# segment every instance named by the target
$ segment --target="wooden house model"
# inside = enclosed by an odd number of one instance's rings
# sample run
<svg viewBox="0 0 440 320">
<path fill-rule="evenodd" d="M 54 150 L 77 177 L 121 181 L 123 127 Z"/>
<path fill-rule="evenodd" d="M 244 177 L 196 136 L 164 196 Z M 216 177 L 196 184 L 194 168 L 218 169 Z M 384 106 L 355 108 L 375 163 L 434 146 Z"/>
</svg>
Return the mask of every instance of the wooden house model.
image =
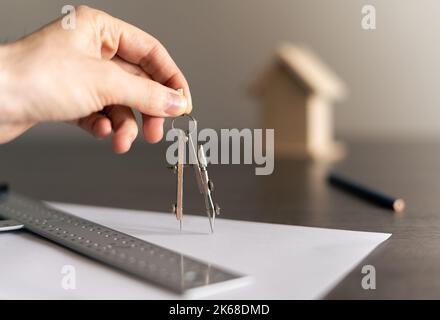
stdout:
<svg viewBox="0 0 440 320">
<path fill-rule="evenodd" d="M 345 151 L 342 145 L 334 141 L 333 114 L 333 104 L 337 101 L 342 100 L 346 94 L 346 88 L 343 82 L 309 49 L 304 46 L 298 46 L 287 43 L 280 46 L 276 53 L 276 57 L 252 88 L 253 93 L 258 97 L 262 107 L 261 125 L 265 128 L 275 128 L 275 155 L 284 156 L 306 158 L 335 159 L 342 157 Z"/>
</svg>

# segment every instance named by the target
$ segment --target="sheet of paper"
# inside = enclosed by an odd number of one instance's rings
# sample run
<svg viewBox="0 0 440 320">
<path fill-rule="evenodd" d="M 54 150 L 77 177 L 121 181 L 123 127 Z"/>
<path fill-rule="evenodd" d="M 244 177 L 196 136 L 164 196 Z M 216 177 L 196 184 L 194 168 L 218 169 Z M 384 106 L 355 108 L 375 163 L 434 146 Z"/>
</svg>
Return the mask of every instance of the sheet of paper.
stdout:
<svg viewBox="0 0 440 320">
<path fill-rule="evenodd" d="M 254 282 L 246 286 L 207 297 L 214 299 L 314 299 L 322 297 L 378 245 L 388 238 L 391 234 L 336 230 L 216 219 L 215 234 L 209 234 L 208 218 L 186 215 L 184 220 L 183 231 L 179 232 L 178 223 L 172 214 L 158 213 L 54 203 L 55 207 L 137 237 L 252 277 Z M 9 299 L 178 299 L 178 296 L 70 251 L 58 245 L 23 231 L 0 233 L 0 298 Z M 69 265 L 75 268 L 75 289 L 65 289 L 66 274 L 72 275 Z"/>
</svg>

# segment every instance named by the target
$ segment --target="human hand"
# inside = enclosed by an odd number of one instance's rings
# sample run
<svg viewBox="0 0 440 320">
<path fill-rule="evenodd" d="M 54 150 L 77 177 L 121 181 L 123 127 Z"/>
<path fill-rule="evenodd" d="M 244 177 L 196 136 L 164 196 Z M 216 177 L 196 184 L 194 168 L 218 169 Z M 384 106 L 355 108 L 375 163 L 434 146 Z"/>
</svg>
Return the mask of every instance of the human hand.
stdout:
<svg viewBox="0 0 440 320">
<path fill-rule="evenodd" d="M 133 26 L 98 10 L 81 6 L 76 9 L 76 29 L 66 30 L 62 28 L 61 19 L 55 21 L 21 40 L 0 47 L 0 143 L 10 141 L 37 123 L 47 121 L 66 121 L 75 123 L 98 138 L 104 138 L 114 132 L 112 140 L 113 148 L 117 153 L 123 153 L 129 150 L 138 132 L 133 110 L 138 110 L 142 114 L 144 138 L 153 144 L 162 138 L 164 117 L 172 117 L 191 112 L 192 107 L 189 86 L 183 75 L 164 47 L 152 36 Z M 184 90 L 184 96 L 179 95 L 176 91 L 179 87 Z"/>
</svg>

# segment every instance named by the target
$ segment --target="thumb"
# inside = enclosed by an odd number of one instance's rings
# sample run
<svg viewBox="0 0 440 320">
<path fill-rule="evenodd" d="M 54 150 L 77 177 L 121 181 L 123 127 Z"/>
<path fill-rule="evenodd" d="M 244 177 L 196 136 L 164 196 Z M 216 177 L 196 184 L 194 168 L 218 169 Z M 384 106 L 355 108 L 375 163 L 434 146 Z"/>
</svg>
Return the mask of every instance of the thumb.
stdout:
<svg viewBox="0 0 440 320">
<path fill-rule="evenodd" d="M 150 79 L 129 73 L 111 62 L 107 62 L 106 71 L 103 75 L 103 80 L 99 81 L 98 90 L 104 105 L 124 105 L 136 109 L 144 114 L 157 117 L 173 117 L 178 116 L 184 113 L 188 105 L 187 99 L 176 90 L 165 86 L 157 82 Z"/>
</svg>

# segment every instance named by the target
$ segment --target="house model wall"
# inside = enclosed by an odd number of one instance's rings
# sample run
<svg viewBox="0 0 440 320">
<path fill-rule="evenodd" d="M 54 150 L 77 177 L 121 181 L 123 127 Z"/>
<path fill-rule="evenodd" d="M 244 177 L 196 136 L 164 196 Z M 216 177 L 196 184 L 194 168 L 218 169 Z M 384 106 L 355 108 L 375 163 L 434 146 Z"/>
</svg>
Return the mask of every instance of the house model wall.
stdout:
<svg viewBox="0 0 440 320">
<path fill-rule="evenodd" d="M 333 102 L 343 99 L 346 94 L 345 86 L 341 80 L 325 66 L 311 50 L 303 46 L 295 46 L 291 44 L 284 44 L 277 50 L 276 57 L 253 87 L 253 92 L 258 96 L 262 106 L 262 127 L 275 129 L 275 151 L 277 156 L 304 157 L 327 159 L 334 159 L 339 158 L 345 153 L 342 145 L 334 141 L 333 114 Z"/>
</svg>

